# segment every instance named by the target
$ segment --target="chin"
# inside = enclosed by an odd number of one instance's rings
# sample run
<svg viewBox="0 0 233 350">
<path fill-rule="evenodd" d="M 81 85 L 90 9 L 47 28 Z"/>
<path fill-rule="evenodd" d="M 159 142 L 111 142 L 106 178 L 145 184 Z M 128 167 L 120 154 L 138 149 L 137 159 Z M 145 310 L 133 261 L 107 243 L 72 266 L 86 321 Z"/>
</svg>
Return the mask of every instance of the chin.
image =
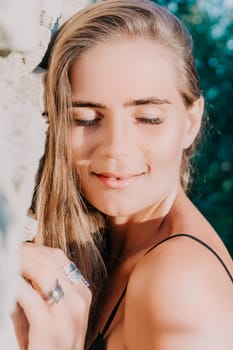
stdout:
<svg viewBox="0 0 233 350">
<path fill-rule="evenodd" d="M 114 207 L 116 208 L 100 208 L 99 211 L 100 211 L 104 214 L 110 217 L 122 217 L 129 216 L 133 214 L 132 210 L 128 210 L 120 208 Z"/>
<path fill-rule="evenodd" d="M 114 206 L 111 202 L 109 205 L 106 205 L 106 203 L 103 205 L 92 204 L 101 212 L 106 215 L 110 217 L 128 217 L 133 215 L 143 210 L 144 208 L 133 206 L 128 203 L 123 203 L 118 204 L 114 203 Z"/>
</svg>

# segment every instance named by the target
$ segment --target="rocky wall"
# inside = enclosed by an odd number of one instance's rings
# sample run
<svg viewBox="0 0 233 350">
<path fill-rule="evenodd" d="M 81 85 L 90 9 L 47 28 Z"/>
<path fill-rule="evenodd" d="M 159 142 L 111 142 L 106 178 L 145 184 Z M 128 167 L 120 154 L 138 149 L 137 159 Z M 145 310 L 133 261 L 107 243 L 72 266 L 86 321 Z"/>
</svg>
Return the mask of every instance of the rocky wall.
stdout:
<svg viewBox="0 0 233 350">
<path fill-rule="evenodd" d="M 86 0 L 0 0 L 0 267 L 0 348 L 13 350 L 18 349 L 10 318 L 10 314 L 14 307 L 17 290 L 18 277 L 20 272 L 20 266 L 16 251 L 21 241 L 28 238 L 28 225 L 26 214 L 32 195 L 35 175 L 40 157 L 43 151 L 46 125 L 41 115 L 43 108 L 43 89 L 42 85 L 43 71 L 35 73 L 35 69 L 41 61 L 51 37 L 51 31 L 75 12 L 92 1 Z"/>
</svg>

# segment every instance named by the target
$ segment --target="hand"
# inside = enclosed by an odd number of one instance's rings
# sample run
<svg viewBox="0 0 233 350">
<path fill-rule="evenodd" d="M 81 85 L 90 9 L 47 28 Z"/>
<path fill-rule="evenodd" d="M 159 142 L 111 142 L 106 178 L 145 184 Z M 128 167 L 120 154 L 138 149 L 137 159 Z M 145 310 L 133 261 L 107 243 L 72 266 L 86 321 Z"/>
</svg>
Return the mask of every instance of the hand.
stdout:
<svg viewBox="0 0 233 350">
<path fill-rule="evenodd" d="M 44 247 L 29 243 L 24 243 L 21 248 L 22 274 L 18 297 L 18 302 L 23 310 L 28 323 L 28 350 L 83 350 L 91 301 L 91 293 L 89 288 L 79 279 L 76 284 L 72 284 L 66 275 L 63 267 L 71 262 L 60 249 Z M 45 298 L 56 285 L 57 280 L 64 293 L 64 296 L 57 305 L 53 300 L 46 302 Z M 22 331 L 19 333 L 19 319 L 23 319 L 23 312 L 19 318 L 14 319 L 16 331 L 16 335 L 20 336 L 19 343 L 22 350 L 27 349 L 25 338 L 22 342 Z M 24 319 L 24 327 L 27 332 L 26 323 Z"/>
</svg>

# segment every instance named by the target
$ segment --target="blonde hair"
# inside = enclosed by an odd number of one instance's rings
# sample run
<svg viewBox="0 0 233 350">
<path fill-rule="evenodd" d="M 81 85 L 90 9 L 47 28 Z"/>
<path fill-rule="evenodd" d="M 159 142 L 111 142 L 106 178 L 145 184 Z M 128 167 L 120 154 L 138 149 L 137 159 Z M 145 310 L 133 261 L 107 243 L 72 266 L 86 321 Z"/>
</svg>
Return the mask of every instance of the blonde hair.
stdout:
<svg viewBox="0 0 233 350">
<path fill-rule="evenodd" d="M 72 65 L 85 51 L 102 42 L 108 42 L 115 38 L 130 37 L 128 38 L 144 37 L 157 42 L 168 48 L 174 56 L 179 73 L 179 79 L 178 88 L 185 104 L 188 108 L 201 95 L 192 52 L 192 39 L 184 25 L 174 16 L 164 8 L 146 0 L 107 0 L 92 5 L 75 14 L 58 31 L 51 55 L 47 74 L 45 78 L 45 106 L 48 113 L 48 119 L 49 123 L 46 148 L 36 193 L 36 214 L 39 221 L 39 232 L 37 240 L 49 246 L 62 248 L 78 265 L 84 275 L 96 289 L 100 288 L 104 270 L 101 253 L 96 240 L 101 239 L 101 231 L 105 226 L 105 217 L 86 202 L 79 189 L 79 182 L 73 168 L 69 140 L 71 124 L 71 88 L 69 78 L 69 73 Z M 183 185 L 186 189 L 188 180 L 189 166 L 188 159 L 194 148 L 193 144 L 184 154 L 181 170 Z"/>
</svg>

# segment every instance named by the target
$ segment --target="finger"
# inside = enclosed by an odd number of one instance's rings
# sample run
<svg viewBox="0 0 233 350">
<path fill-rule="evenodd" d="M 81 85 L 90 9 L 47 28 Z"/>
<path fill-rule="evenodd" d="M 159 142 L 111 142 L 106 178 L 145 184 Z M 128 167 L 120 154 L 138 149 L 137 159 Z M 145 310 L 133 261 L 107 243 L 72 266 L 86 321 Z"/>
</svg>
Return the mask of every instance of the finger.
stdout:
<svg viewBox="0 0 233 350">
<path fill-rule="evenodd" d="M 23 309 L 29 324 L 33 322 L 43 323 L 44 316 L 48 316 L 49 311 L 44 301 L 41 296 L 24 278 L 20 277 L 19 287 L 18 292 L 18 302 Z"/>
<path fill-rule="evenodd" d="M 70 260 L 66 256 L 62 250 L 46 247 L 36 245 L 31 243 L 27 243 L 22 245 L 21 249 L 22 265 L 22 272 L 24 277 L 29 280 L 35 289 L 39 291 L 42 296 L 47 295 L 58 279 L 66 295 L 71 289 L 75 290 L 88 300 L 91 298 L 91 292 L 86 287 L 83 280 L 83 277 L 76 281 L 78 283 L 71 284 L 65 272 L 64 267 L 70 264 Z"/>
<path fill-rule="evenodd" d="M 64 268 L 70 261 L 61 250 L 47 247 L 40 246 L 28 243 L 22 246 L 21 250 L 23 275 L 28 279 L 37 293 L 34 297 L 36 298 L 40 297 L 40 302 L 46 302 L 42 299 L 49 294 L 55 288 L 57 281 L 58 281 L 64 293 L 64 297 L 59 305 L 54 305 L 53 299 L 48 301 L 47 309 L 56 320 L 56 322 L 60 322 L 60 318 L 64 319 L 64 316 L 67 315 L 67 320 L 72 319 L 79 323 L 85 324 L 88 317 L 91 300 L 91 292 L 85 285 L 80 278 L 75 284 L 72 284 L 65 273 Z M 34 310 L 30 308 L 31 317 L 34 317 Z M 69 323 L 68 321 L 64 328 L 66 328 Z M 43 316 L 41 316 L 42 322 L 43 320 Z"/>
<path fill-rule="evenodd" d="M 21 306 L 17 302 L 16 307 L 12 315 L 11 315 L 14 326 L 14 328 L 16 336 L 19 346 L 20 349 L 24 350 L 28 349 L 28 340 L 29 324 L 24 312 Z"/>
<path fill-rule="evenodd" d="M 71 342 L 77 338 L 77 334 L 85 334 L 88 320 L 89 308 L 90 303 L 84 295 L 88 292 L 90 296 L 90 292 L 86 286 L 80 280 L 75 286 L 71 284 L 63 270 L 59 268 L 57 273 L 60 277 L 61 284 L 65 291 L 64 296 L 59 304 L 53 303 L 51 304 L 46 302 L 41 294 L 38 290 L 35 290 L 31 284 L 23 278 L 20 279 L 20 286 L 19 290 L 18 301 L 25 313 L 30 325 L 30 334 L 32 334 L 44 342 L 51 341 L 48 339 L 57 339 L 59 334 L 59 339 L 66 339 L 68 342 L 67 335 L 69 335 L 69 341 Z"/>
<path fill-rule="evenodd" d="M 63 278 L 62 269 L 61 267 L 69 262 L 69 260 L 61 250 L 52 248 L 44 247 L 29 243 L 23 243 L 20 250 L 22 272 L 23 276 L 30 281 L 34 288 L 39 291 L 41 295 L 46 295 L 55 283 L 57 279 Z"/>
<path fill-rule="evenodd" d="M 41 296 L 28 282 L 21 278 L 20 281 L 18 297 L 18 301 L 24 312 L 29 324 L 29 332 L 28 341 L 30 345 L 30 348 L 37 349 L 56 349 L 63 339 L 67 339 L 66 334 L 69 338 L 69 333 L 72 323 L 71 323 L 65 308 L 61 305 L 50 306 L 45 302 Z M 57 309 L 56 314 L 50 311 L 55 309 Z M 74 330 L 72 328 L 72 335 L 74 334 Z M 60 348 L 65 349 L 64 345 Z"/>
</svg>

